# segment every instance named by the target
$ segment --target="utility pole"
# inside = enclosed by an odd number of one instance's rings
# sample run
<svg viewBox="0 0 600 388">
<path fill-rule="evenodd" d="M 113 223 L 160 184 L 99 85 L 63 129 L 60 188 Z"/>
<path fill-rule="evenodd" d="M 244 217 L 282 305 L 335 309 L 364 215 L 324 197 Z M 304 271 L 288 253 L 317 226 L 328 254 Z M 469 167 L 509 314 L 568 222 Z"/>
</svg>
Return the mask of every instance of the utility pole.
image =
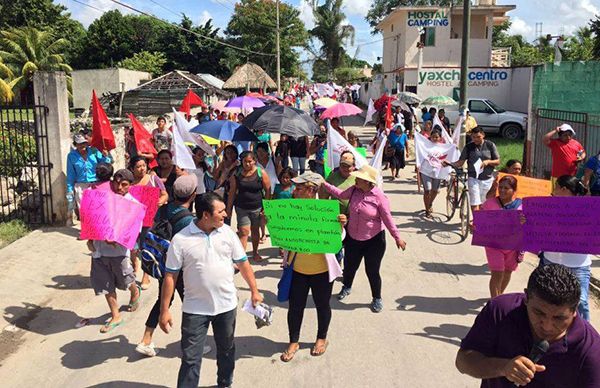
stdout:
<svg viewBox="0 0 600 388">
<path fill-rule="evenodd" d="M 280 1 L 276 0 L 276 35 L 277 69 L 277 92 L 278 96 L 281 96 L 281 76 L 280 45 L 280 28 L 279 11 L 279 7 Z"/>
<path fill-rule="evenodd" d="M 467 107 L 468 70 L 469 48 L 470 31 L 471 11 L 471 4 L 470 0 L 465 0 L 463 6 L 463 29 L 462 40 L 461 63 L 460 93 L 460 100 L 459 109 L 466 115 L 464 111 Z M 461 133 L 460 142 L 460 149 L 466 144 L 465 133 Z"/>
</svg>

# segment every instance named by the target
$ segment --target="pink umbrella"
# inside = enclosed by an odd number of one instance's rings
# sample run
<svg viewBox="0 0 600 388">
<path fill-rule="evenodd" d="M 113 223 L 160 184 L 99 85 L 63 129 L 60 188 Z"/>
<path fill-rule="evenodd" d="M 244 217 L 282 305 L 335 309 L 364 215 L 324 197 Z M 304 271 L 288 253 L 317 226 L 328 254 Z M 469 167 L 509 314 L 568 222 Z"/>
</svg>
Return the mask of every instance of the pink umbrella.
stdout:
<svg viewBox="0 0 600 388">
<path fill-rule="evenodd" d="M 228 101 L 224 100 L 220 100 L 210 105 L 214 110 L 225 111 L 235 113 L 240 113 L 242 109 L 238 108 L 232 108 L 226 107 Z"/>
<path fill-rule="evenodd" d="M 321 119 L 330 118 L 328 119 L 347 116 L 351 116 L 356 115 L 362 113 L 362 110 L 356 106 L 352 104 L 346 103 L 339 103 L 332 106 L 324 111 L 320 116 Z"/>
</svg>

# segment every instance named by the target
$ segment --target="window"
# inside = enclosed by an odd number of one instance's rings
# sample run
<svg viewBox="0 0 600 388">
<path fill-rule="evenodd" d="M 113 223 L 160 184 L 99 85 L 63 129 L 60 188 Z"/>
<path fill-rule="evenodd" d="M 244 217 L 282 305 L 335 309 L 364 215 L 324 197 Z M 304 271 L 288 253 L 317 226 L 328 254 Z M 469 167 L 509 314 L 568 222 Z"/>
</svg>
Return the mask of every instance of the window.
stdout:
<svg viewBox="0 0 600 388">
<path fill-rule="evenodd" d="M 420 36 L 420 42 L 426 47 L 431 46 L 435 46 L 435 27 L 425 27 L 422 32 Z"/>
<path fill-rule="evenodd" d="M 469 110 L 474 113 L 493 113 L 489 107 L 485 102 L 476 100 L 474 100 L 469 102 Z"/>
</svg>

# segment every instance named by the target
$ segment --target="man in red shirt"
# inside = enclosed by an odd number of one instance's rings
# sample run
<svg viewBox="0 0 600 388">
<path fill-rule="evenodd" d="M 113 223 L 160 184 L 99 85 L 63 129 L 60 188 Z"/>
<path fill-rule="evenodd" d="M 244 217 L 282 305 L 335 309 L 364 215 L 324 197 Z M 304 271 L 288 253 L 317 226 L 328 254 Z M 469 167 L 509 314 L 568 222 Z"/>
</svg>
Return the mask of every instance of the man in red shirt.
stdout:
<svg viewBox="0 0 600 388">
<path fill-rule="evenodd" d="M 551 150 L 552 160 L 552 171 L 551 176 L 553 188 L 558 177 L 565 175 L 575 176 L 577 170 L 577 165 L 586 158 L 586 154 L 582 145 L 577 141 L 573 139 L 575 132 L 569 124 L 563 124 L 548 133 L 543 137 L 543 143 Z M 553 138 L 554 134 L 558 134 L 558 138 Z"/>
</svg>

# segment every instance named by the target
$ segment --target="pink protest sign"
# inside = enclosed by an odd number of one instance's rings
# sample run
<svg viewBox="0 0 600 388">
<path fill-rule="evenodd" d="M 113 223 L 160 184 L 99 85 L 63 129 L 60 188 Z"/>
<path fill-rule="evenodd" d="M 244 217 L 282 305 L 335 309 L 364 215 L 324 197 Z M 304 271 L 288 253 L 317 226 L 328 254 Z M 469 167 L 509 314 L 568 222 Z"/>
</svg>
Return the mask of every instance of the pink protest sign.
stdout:
<svg viewBox="0 0 600 388">
<path fill-rule="evenodd" d="M 543 251 L 577 253 L 600 254 L 600 197 L 531 197 L 523 199 L 523 210 L 526 220 L 523 226 L 524 232 L 524 249 L 533 252 Z"/>
<path fill-rule="evenodd" d="M 520 221 L 520 211 L 516 210 L 481 210 L 473 213 L 474 221 L 474 227 L 472 245 L 483 246 L 501 249 L 520 250 L 523 245 L 523 230 Z"/>
<path fill-rule="evenodd" d="M 83 194 L 80 206 L 81 228 L 80 238 L 84 240 L 100 240 L 115 241 L 126 248 L 131 249 L 135 246 L 135 243 L 141 229 L 145 213 L 145 206 L 116 194 L 111 191 L 97 190 L 85 190 Z"/>
<path fill-rule="evenodd" d="M 143 227 L 151 227 L 153 224 L 155 216 L 158 210 L 158 203 L 160 195 L 160 189 L 156 187 L 146 186 L 130 186 L 129 193 L 141 203 L 146 206 L 146 211 L 145 216 L 143 222 Z"/>
</svg>

